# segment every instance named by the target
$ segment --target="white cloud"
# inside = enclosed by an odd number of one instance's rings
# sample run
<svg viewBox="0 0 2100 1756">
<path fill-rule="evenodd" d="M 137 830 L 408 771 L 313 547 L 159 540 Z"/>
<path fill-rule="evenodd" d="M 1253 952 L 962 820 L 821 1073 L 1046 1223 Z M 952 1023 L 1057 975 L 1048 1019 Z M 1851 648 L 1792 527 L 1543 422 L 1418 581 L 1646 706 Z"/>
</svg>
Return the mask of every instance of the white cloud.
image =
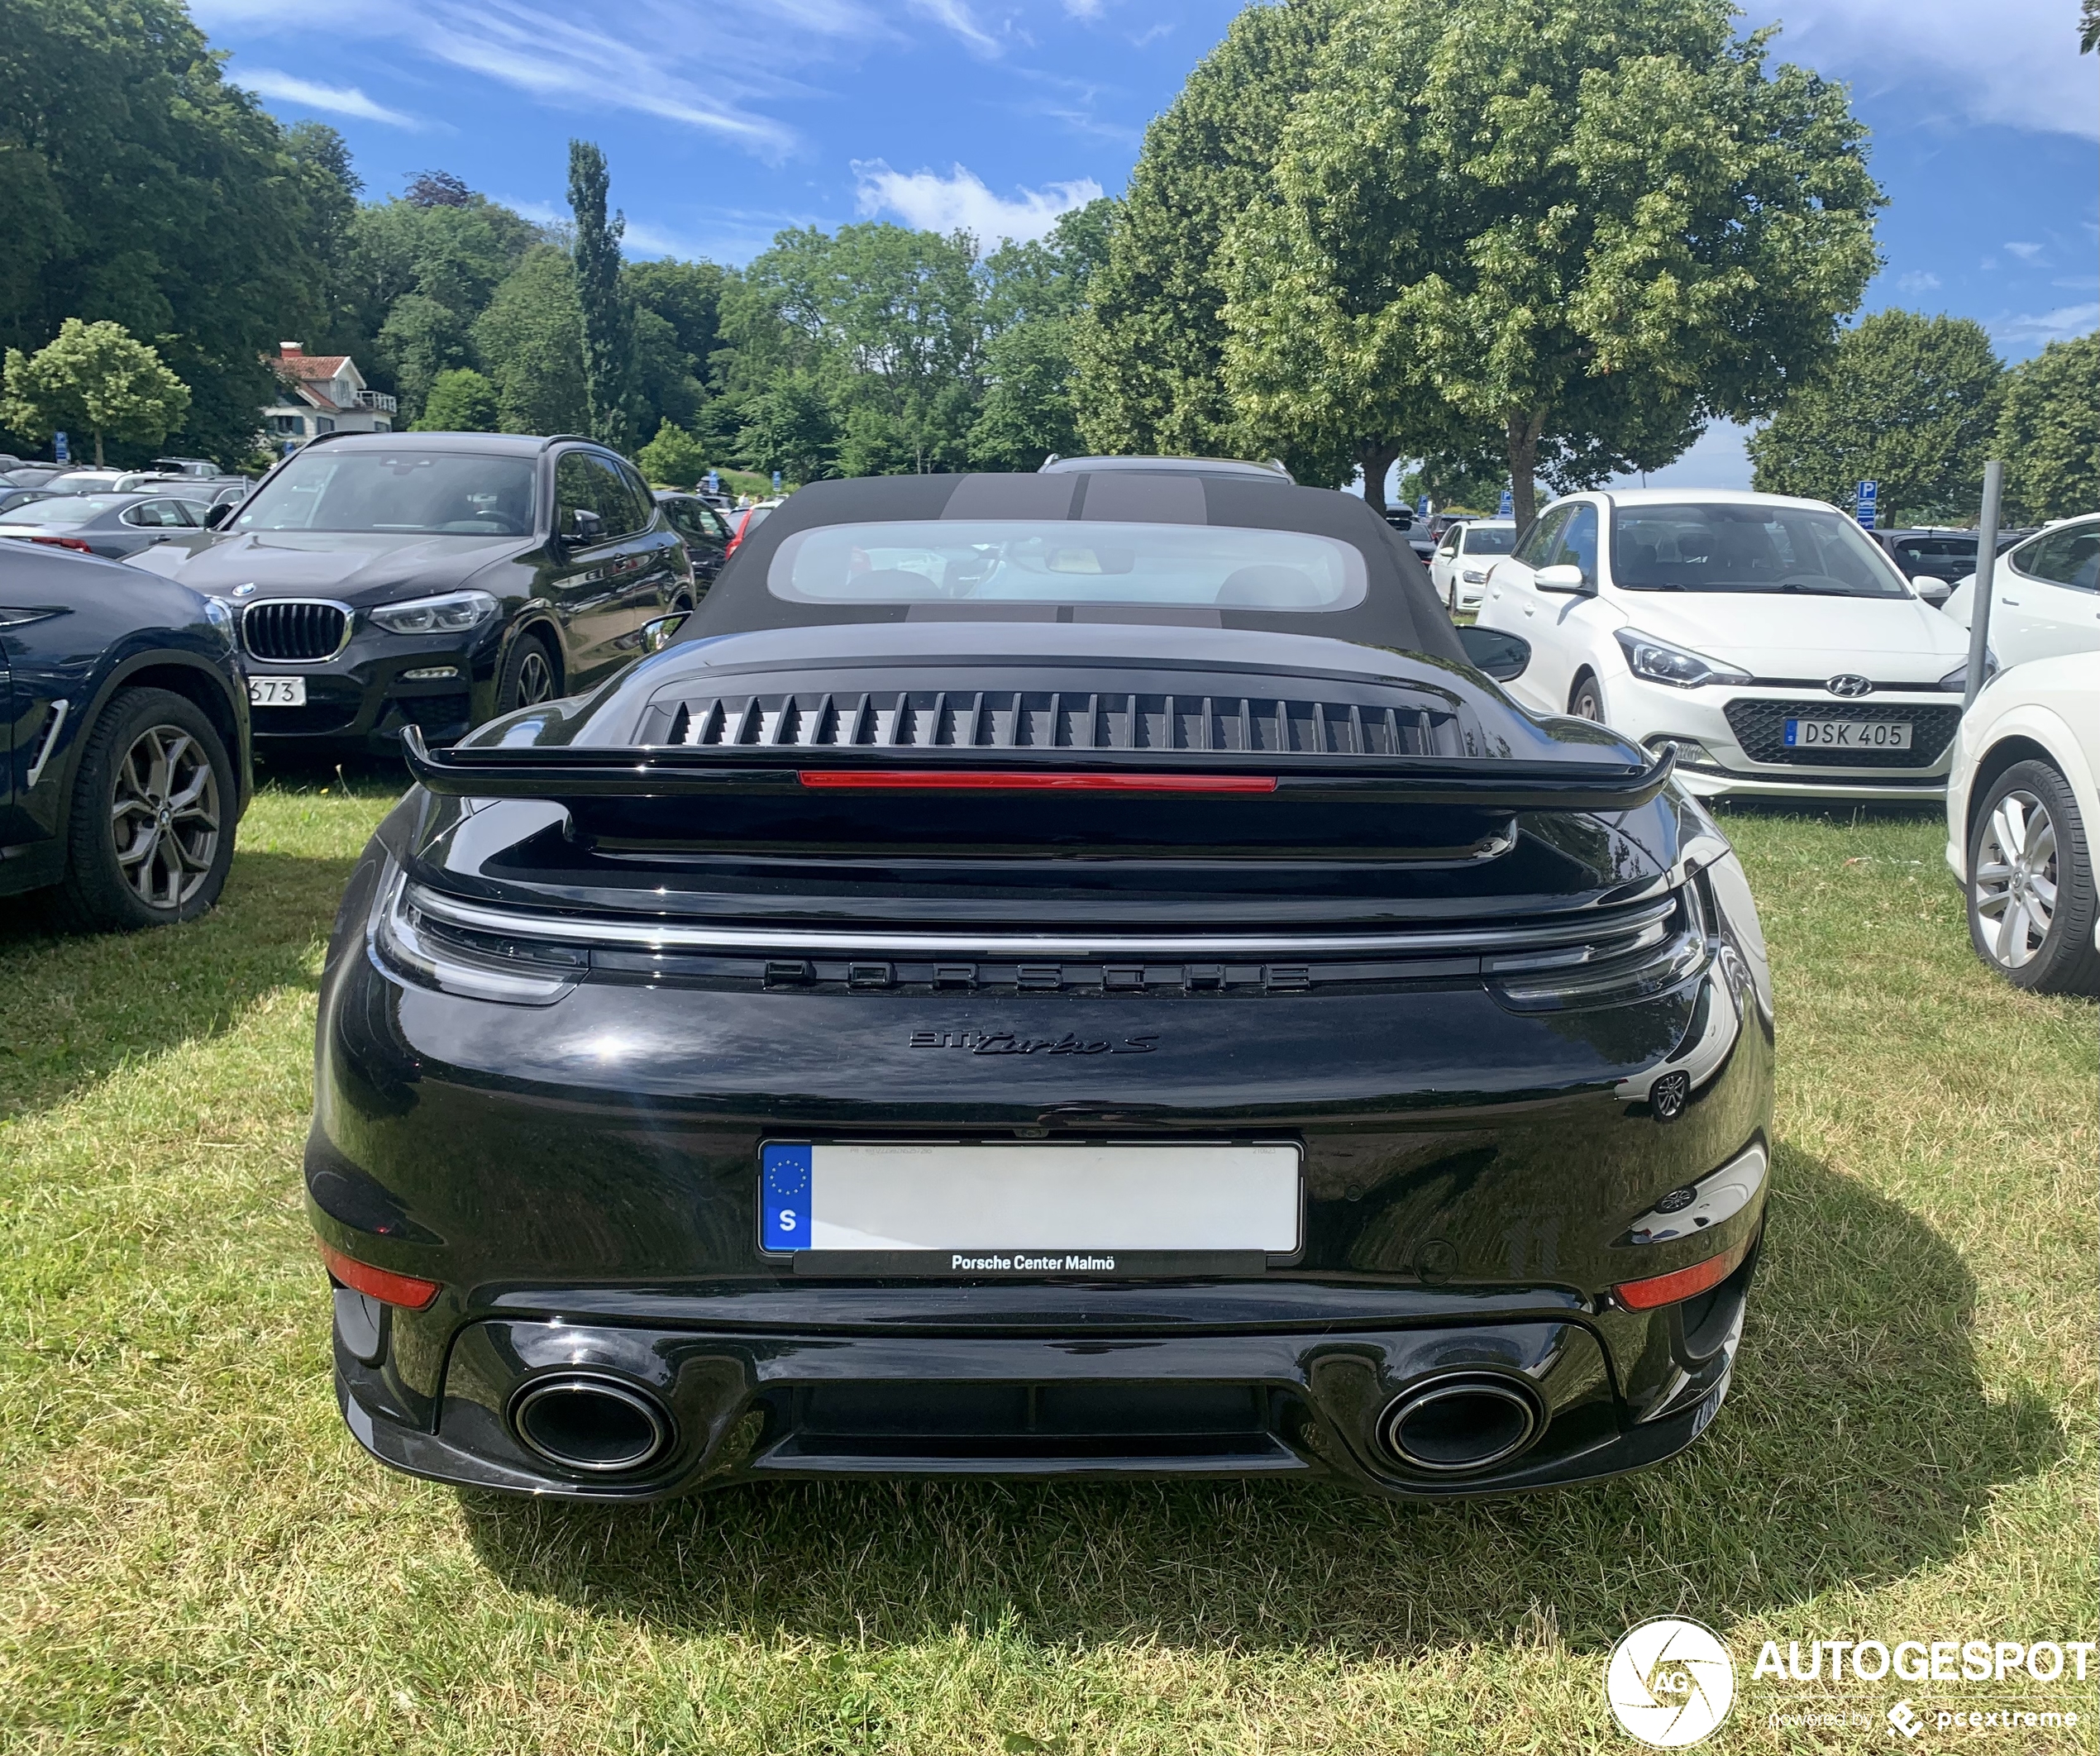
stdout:
<svg viewBox="0 0 2100 1756">
<path fill-rule="evenodd" d="M 1907 294 L 1915 294 L 1939 289 L 1942 285 L 1940 278 L 1931 271 L 1909 271 L 1898 277 L 1896 284 L 1898 290 Z"/>
<path fill-rule="evenodd" d="M 2100 327 L 2100 302 L 2064 306 L 2039 314 L 2007 314 L 1987 321 L 1984 326 L 1994 341 L 2008 346 L 2035 350 L 2048 341 L 2068 340 Z"/>
<path fill-rule="evenodd" d="M 2038 243 L 2018 241 L 2007 241 L 2002 247 L 2023 262 L 2031 264 L 2036 261 L 2042 254 L 2043 246 Z"/>
<path fill-rule="evenodd" d="M 2079 55 L 2074 9 L 2052 0 L 1998 0 L 1984 21 L 1975 0 L 1797 0 L 1785 10 L 1786 31 L 1775 46 L 1777 59 L 1801 61 L 1830 76 L 1848 78 L 1877 89 L 1903 88 L 1914 109 L 1925 112 L 1943 107 L 1973 122 L 1993 123 L 2036 132 L 2100 139 L 2100 58 Z"/>
<path fill-rule="evenodd" d="M 988 56 L 998 55 L 1000 45 L 980 26 L 965 0 L 911 0 L 911 10 L 945 26 L 976 52 Z"/>
<path fill-rule="evenodd" d="M 946 232 L 962 228 L 988 245 L 1002 237 L 1026 241 L 1045 236 L 1061 214 L 1099 198 L 1104 192 L 1091 177 L 1049 184 L 1041 190 L 1021 189 L 1019 200 L 1007 201 L 992 193 L 976 176 L 958 163 L 945 179 L 927 169 L 909 175 L 892 170 L 884 160 L 854 161 L 859 212 L 871 217 L 884 211 L 894 212 L 915 228 Z"/>
<path fill-rule="evenodd" d="M 327 112 L 413 130 L 423 126 L 417 118 L 376 103 L 356 87 L 329 87 L 274 69 L 259 69 L 236 74 L 235 81 L 262 96 Z"/>
<path fill-rule="evenodd" d="M 777 156 L 795 144 L 794 131 L 745 107 L 750 96 L 782 89 L 780 78 L 745 68 L 725 81 L 717 44 L 675 0 L 628 0 L 618 16 L 596 24 L 587 8 L 552 10 L 526 0 L 195 0 L 192 9 L 201 22 L 308 33 L 323 30 L 335 37 L 402 44 L 447 67 L 476 73 L 557 107 L 593 112 L 623 109 L 704 131 L 766 156 Z M 866 32 L 881 29 L 852 0 L 776 0 L 801 30 Z"/>
<path fill-rule="evenodd" d="M 1071 17 L 1090 21 L 1099 17 L 1104 10 L 1104 0 L 1063 0 L 1064 11 Z"/>
</svg>

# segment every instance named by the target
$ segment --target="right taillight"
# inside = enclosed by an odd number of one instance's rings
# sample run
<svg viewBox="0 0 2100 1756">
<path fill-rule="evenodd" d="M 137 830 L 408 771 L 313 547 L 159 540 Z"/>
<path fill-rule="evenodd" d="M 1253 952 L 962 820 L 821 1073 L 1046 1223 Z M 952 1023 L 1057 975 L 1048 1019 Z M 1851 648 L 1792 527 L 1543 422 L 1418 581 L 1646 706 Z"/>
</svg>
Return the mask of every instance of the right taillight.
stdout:
<svg viewBox="0 0 2100 1756">
<path fill-rule="evenodd" d="M 1668 1273 L 1620 1284 L 1613 1288 L 1614 1297 L 1628 1310 L 1645 1310 L 1681 1302 L 1711 1290 L 1727 1279 L 1744 1261 L 1751 1241 L 1746 1238 L 1727 1251 L 1700 1263 Z"/>
<path fill-rule="evenodd" d="M 1625 1004 L 1676 987 L 1704 967 L 1712 953 L 1710 916 L 1697 880 L 1681 887 L 1673 914 L 1631 933 L 1605 937 L 1591 942 L 1537 952 L 1487 956 L 1481 965 L 1491 994 L 1501 1004 L 1517 1012 L 1542 1012 Z"/>
</svg>

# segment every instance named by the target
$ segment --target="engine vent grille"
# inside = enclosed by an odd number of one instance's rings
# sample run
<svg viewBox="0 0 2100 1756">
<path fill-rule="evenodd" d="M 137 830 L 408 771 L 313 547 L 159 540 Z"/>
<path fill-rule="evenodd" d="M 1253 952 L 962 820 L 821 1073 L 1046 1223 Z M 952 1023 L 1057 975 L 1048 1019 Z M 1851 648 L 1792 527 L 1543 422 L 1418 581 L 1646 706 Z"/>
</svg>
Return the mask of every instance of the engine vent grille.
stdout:
<svg viewBox="0 0 2100 1756">
<path fill-rule="evenodd" d="M 342 605 L 321 600 L 274 599 L 249 604 L 242 612 L 241 629 L 244 643 L 251 656 L 270 662 L 324 661 L 335 656 L 348 642 L 351 617 Z"/>
<path fill-rule="evenodd" d="M 694 698 L 673 708 L 661 742 L 691 746 L 1046 748 L 1400 756 L 1456 753 L 1453 715 L 1434 709 L 1255 696 L 1097 691 L 933 690 L 765 693 Z"/>
<path fill-rule="evenodd" d="M 1730 700 L 1723 711 L 1744 754 L 1759 761 L 1818 767 L 1924 769 L 1935 763 L 1952 738 L 1962 715 L 1959 706 L 1869 704 L 1849 701 L 1823 703 L 1749 699 Z M 1911 743 L 1910 749 L 1834 749 L 1823 746 L 1788 748 L 1784 742 L 1784 723 L 1788 718 L 1911 723 Z"/>
</svg>

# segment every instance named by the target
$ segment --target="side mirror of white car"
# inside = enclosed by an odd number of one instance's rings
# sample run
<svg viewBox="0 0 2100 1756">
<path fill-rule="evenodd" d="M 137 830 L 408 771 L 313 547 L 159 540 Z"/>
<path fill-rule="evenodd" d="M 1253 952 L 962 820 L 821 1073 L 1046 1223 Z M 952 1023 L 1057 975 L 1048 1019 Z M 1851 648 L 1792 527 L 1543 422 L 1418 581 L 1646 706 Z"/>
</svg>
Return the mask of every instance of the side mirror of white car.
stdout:
<svg viewBox="0 0 2100 1756">
<path fill-rule="evenodd" d="M 1951 594 L 1953 588 L 1950 583 L 1936 576 L 1921 575 L 1912 576 L 1911 583 L 1918 597 L 1926 603 L 1936 607 L 1944 604 Z"/>
<path fill-rule="evenodd" d="M 1579 566 L 1573 564 L 1563 563 L 1539 569 L 1534 575 L 1534 583 L 1536 589 L 1543 592 L 1567 594 L 1579 594 L 1590 589 Z"/>
</svg>

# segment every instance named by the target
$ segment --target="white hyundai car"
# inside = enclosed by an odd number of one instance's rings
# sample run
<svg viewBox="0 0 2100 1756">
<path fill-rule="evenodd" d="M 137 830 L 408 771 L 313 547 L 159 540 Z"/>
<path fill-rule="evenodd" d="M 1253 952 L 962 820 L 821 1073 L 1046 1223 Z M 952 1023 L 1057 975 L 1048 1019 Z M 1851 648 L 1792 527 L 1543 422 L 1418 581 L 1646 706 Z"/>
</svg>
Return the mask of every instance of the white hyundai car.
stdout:
<svg viewBox="0 0 2100 1756">
<path fill-rule="evenodd" d="M 1432 555 L 1429 566 L 1433 585 L 1450 613 L 1477 608 L 1482 602 L 1487 570 L 1496 560 L 1511 553 L 1518 532 L 1513 519 L 1485 518 L 1453 525 L 1445 532 Z"/>
<path fill-rule="evenodd" d="M 2053 523 L 1997 558 L 1993 571 L 1993 602 L 1988 632 L 1992 647 L 2007 668 L 2056 655 L 2100 649 L 2100 515 L 2086 515 Z M 1963 628 L 1970 626 L 1974 588 L 1974 573 L 1962 579 L 1940 608 Z"/>
<path fill-rule="evenodd" d="M 1986 685 L 1965 715 L 1956 740 L 1947 797 L 1947 861 L 1966 891 L 1971 937 L 1978 953 L 2016 985 L 2037 991 L 2100 996 L 2100 921 L 2088 833 L 2100 821 L 2100 652 L 2085 652 L 2012 666 Z"/>
<path fill-rule="evenodd" d="M 1741 492 L 1650 489 L 1570 495 L 1551 503 L 1489 573 L 1478 623 L 1527 639 L 1533 657 L 1508 690 L 1534 709 L 1599 719 L 1654 747 L 1676 742 L 1682 784 L 1699 796 L 1773 796 L 1855 801 L 1935 801 L 1943 793 L 1966 679 L 1967 636 L 1950 618 L 1923 602 L 1888 557 L 1851 519 L 1825 503 Z"/>
</svg>

